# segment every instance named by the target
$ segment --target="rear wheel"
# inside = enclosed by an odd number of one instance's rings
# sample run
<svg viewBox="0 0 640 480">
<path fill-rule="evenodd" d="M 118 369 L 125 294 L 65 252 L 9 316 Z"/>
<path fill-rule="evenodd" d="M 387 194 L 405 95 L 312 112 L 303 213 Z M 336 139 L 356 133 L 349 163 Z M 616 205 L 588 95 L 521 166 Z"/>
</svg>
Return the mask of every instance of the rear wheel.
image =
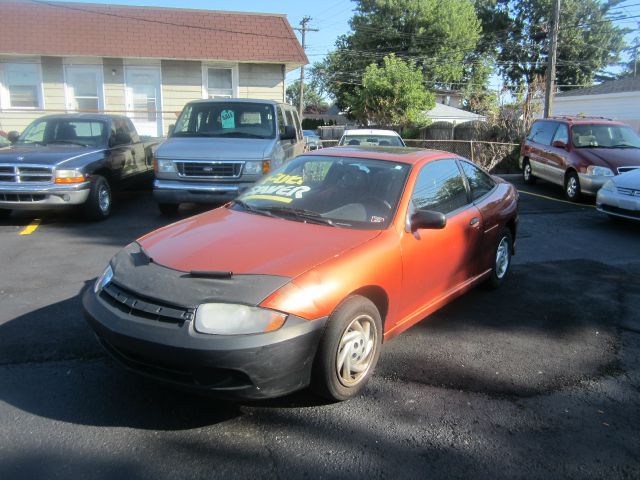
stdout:
<svg viewBox="0 0 640 480">
<path fill-rule="evenodd" d="M 111 211 L 112 201 L 111 190 L 108 182 L 104 177 L 97 175 L 93 177 L 91 189 L 88 197 L 83 207 L 85 217 L 91 220 L 101 220 L 109 216 Z"/>
<path fill-rule="evenodd" d="M 509 230 L 504 230 L 500 235 L 496 244 L 494 252 L 494 261 L 492 267 L 491 275 L 487 281 L 487 285 L 492 288 L 497 288 L 502 285 L 502 284 L 510 272 L 512 247 L 512 237 Z"/>
<path fill-rule="evenodd" d="M 163 215 L 172 215 L 177 213 L 179 206 L 179 204 L 164 203 L 160 203 L 159 202 L 158 207 L 160 211 Z"/>
<path fill-rule="evenodd" d="M 530 185 L 534 184 L 536 182 L 537 178 L 532 173 L 531 167 L 530 163 L 528 159 L 525 159 L 523 165 L 523 180 L 525 184 Z"/>
<path fill-rule="evenodd" d="M 382 322 L 376 306 L 368 299 L 358 295 L 349 297 L 340 304 L 330 316 L 325 332 L 321 340 L 314 365 L 311 388 L 316 393 L 331 400 L 345 400 L 358 394 L 366 384 L 378 361 L 382 339 Z"/>
<path fill-rule="evenodd" d="M 572 171 L 566 175 L 564 184 L 565 196 L 567 199 L 574 202 L 579 200 L 581 195 L 581 190 L 579 178 L 576 172 Z"/>
<path fill-rule="evenodd" d="M 0 211 L 0 219 L 8 218 L 10 215 L 12 211 L 13 210 L 1 208 Z"/>
</svg>

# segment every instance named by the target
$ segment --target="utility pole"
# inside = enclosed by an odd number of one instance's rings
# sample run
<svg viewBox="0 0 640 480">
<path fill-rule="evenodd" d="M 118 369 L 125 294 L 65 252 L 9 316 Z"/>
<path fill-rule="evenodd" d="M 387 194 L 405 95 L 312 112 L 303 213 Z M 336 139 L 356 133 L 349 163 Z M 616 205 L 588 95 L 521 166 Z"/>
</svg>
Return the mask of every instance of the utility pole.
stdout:
<svg viewBox="0 0 640 480">
<path fill-rule="evenodd" d="M 560 5 L 560 0 L 553 0 L 553 18 L 550 35 L 548 60 L 546 72 L 545 104 L 544 109 L 544 118 L 548 118 L 550 116 L 552 109 L 556 70 L 556 61 L 557 45 L 559 21 Z"/>
<path fill-rule="evenodd" d="M 301 32 L 301 44 L 304 52 L 305 48 L 306 31 L 319 31 L 319 28 L 311 28 L 306 26 L 309 21 L 311 21 L 311 17 L 305 15 L 300 23 L 301 27 L 293 29 Z M 302 121 L 303 108 L 304 100 L 304 70 L 306 66 L 302 65 L 300 71 L 300 86 L 299 105 L 298 110 L 300 121 Z"/>
</svg>

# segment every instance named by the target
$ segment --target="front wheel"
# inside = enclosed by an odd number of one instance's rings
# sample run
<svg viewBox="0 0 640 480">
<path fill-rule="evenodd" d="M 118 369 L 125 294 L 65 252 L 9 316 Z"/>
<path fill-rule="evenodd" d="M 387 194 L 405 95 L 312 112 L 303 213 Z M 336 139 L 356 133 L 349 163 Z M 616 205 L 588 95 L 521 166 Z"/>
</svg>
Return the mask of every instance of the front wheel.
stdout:
<svg viewBox="0 0 640 480">
<path fill-rule="evenodd" d="M 530 164 L 529 160 L 525 160 L 523 166 L 523 180 L 525 184 L 530 185 L 534 184 L 535 183 L 537 179 L 532 173 L 531 165 Z"/>
<path fill-rule="evenodd" d="M 579 200 L 581 195 L 581 189 L 579 179 L 577 173 L 572 171 L 566 175 L 564 187 L 565 191 L 565 197 L 569 200 L 575 202 Z"/>
<path fill-rule="evenodd" d="M 511 265 L 512 241 L 512 237 L 509 230 L 505 230 L 500 235 L 496 244 L 493 259 L 494 257 L 491 274 L 487 282 L 487 285 L 492 288 L 497 288 L 502 285 L 502 284 L 509 274 Z"/>
<path fill-rule="evenodd" d="M 382 339 L 382 323 L 379 311 L 369 299 L 358 295 L 353 295 L 344 300 L 334 311 L 329 318 L 326 330 L 320 342 L 313 369 L 311 387 L 314 392 L 331 400 L 342 401 L 357 395 L 366 384 L 378 361 Z"/>
<path fill-rule="evenodd" d="M 104 177 L 97 175 L 93 177 L 91 189 L 88 197 L 83 207 L 85 217 L 91 220 L 101 220 L 107 218 L 111 212 L 112 200 L 110 185 Z"/>
</svg>

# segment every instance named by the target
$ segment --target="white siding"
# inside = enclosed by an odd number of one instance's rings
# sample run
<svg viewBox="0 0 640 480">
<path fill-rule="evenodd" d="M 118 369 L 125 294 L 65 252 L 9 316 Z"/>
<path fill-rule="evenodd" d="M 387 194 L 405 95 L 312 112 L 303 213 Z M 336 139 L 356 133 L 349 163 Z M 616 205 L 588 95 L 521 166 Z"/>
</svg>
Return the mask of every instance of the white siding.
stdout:
<svg viewBox="0 0 640 480">
<path fill-rule="evenodd" d="M 250 98 L 276 101 L 281 102 L 285 101 L 284 94 L 284 82 L 282 65 L 266 64 L 239 64 L 239 98 Z"/>
<path fill-rule="evenodd" d="M 161 63 L 162 79 L 162 94 L 163 116 L 163 123 L 165 130 L 165 135 L 168 126 L 175 123 L 179 114 L 186 103 L 190 101 L 202 98 L 202 73 L 201 62 L 195 61 L 178 61 L 166 60 Z"/>
<path fill-rule="evenodd" d="M 553 103 L 553 115 L 577 115 L 600 116 L 609 118 L 626 123 L 632 126 L 636 131 L 640 132 L 640 91 L 634 92 L 615 93 L 596 95 L 585 95 L 569 97 L 555 97 Z"/>
</svg>

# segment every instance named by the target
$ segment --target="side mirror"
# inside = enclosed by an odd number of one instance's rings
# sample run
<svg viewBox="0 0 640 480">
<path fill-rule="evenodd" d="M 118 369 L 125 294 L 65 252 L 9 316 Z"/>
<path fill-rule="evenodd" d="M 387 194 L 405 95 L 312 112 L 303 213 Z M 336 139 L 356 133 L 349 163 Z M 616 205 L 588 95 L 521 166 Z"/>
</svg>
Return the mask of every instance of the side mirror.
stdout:
<svg viewBox="0 0 640 480">
<path fill-rule="evenodd" d="M 565 142 L 558 140 L 552 142 L 552 146 L 556 148 L 560 148 L 565 149 L 567 148 L 567 144 Z"/>
<path fill-rule="evenodd" d="M 427 210 L 417 210 L 411 217 L 411 231 L 414 232 L 420 229 L 443 229 L 446 225 L 446 217 L 443 213 Z"/>
<path fill-rule="evenodd" d="M 168 136 L 171 136 L 173 133 L 175 129 L 175 124 L 170 124 L 168 127 Z"/>
<path fill-rule="evenodd" d="M 19 132 L 15 131 L 9 131 L 7 135 L 7 140 L 11 143 L 13 144 L 17 142 L 20 136 Z"/>
<path fill-rule="evenodd" d="M 291 125 L 287 125 L 286 127 L 285 125 L 285 130 L 280 135 L 280 139 L 283 140 L 289 140 L 296 139 L 296 131 L 295 127 Z"/>
<path fill-rule="evenodd" d="M 119 132 L 121 133 L 116 133 L 110 140 L 110 146 L 114 147 L 117 146 L 122 145 L 126 145 L 132 143 L 132 138 L 130 134 L 125 132 Z"/>
</svg>

